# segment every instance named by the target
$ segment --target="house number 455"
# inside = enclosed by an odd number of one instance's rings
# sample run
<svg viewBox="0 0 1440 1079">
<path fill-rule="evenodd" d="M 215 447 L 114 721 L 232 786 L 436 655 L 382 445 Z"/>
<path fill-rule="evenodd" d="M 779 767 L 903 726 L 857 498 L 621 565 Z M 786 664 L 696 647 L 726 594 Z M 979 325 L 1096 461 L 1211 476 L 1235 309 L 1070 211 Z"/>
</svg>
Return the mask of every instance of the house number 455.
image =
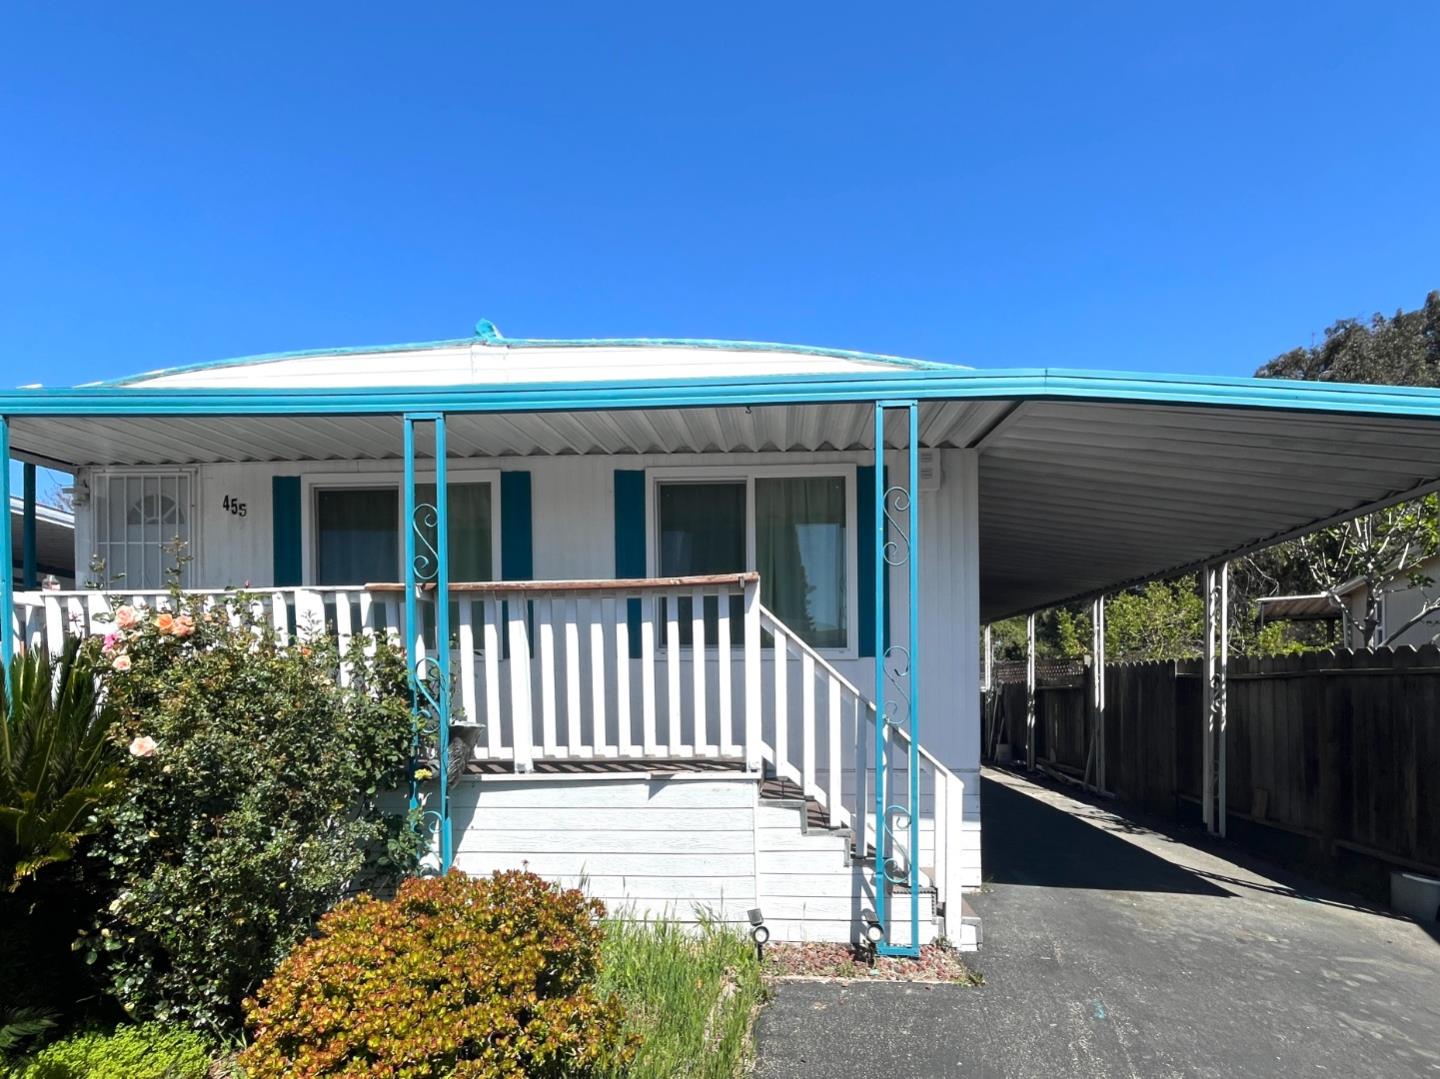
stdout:
<svg viewBox="0 0 1440 1079">
<path fill-rule="evenodd" d="M 247 516 L 248 508 L 247 503 L 237 499 L 230 495 L 226 495 L 223 500 L 222 504 L 222 508 L 233 516 L 243 517 Z"/>
</svg>

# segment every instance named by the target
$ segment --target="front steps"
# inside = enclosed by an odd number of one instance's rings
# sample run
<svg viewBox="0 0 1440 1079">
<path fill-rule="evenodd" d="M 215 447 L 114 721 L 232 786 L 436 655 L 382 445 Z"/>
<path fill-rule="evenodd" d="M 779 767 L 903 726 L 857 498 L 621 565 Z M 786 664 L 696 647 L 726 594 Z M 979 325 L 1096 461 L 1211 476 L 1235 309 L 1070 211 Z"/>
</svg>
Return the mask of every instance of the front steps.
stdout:
<svg viewBox="0 0 1440 1079">
<path fill-rule="evenodd" d="M 857 856 L 851 828 L 831 828 L 823 810 L 814 800 L 801 798 L 798 786 L 787 780 L 768 777 L 760 785 L 757 853 L 761 894 L 768 896 L 762 909 L 776 939 L 860 944 L 861 911 L 875 909 L 871 855 Z M 936 889 L 929 883 L 922 885 L 919 918 L 920 944 L 925 945 L 943 937 L 960 950 L 976 950 L 980 942 L 979 920 L 962 902 L 959 917 L 947 920 L 944 912 L 937 912 Z M 901 885 L 890 892 L 889 943 L 908 947 L 911 937 L 909 889 Z M 787 936 L 776 931 L 776 914 L 785 918 Z"/>
<path fill-rule="evenodd" d="M 693 921 L 716 918 L 744 928 L 749 910 L 758 906 L 775 942 L 859 943 L 862 910 L 875 909 L 868 859 L 856 858 L 850 828 L 830 828 L 824 812 L 792 783 L 746 773 L 739 761 L 608 760 L 538 762 L 533 773 L 516 774 L 501 762 L 470 762 L 466 777 L 451 785 L 456 867 L 474 874 L 523 867 L 566 886 L 582 886 L 615 913 Z M 936 910 L 936 889 L 927 885 L 921 895 L 920 943 L 944 936 L 961 949 L 978 946 L 978 926 L 963 915 L 958 925 Z M 908 895 L 903 889 L 892 895 L 891 943 L 907 945 L 910 929 Z"/>
</svg>

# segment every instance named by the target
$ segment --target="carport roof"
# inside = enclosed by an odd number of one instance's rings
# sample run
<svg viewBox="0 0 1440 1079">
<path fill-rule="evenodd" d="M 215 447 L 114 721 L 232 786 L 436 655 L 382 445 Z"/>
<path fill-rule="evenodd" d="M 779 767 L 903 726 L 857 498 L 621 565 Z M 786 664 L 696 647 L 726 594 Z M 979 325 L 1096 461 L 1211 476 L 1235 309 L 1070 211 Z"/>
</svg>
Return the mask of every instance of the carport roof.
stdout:
<svg viewBox="0 0 1440 1079">
<path fill-rule="evenodd" d="M 1432 489 L 1440 473 L 1440 392 L 1429 389 L 1063 370 L 973 370 L 844 356 L 805 368 L 766 348 L 751 373 L 636 378 L 410 386 L 118 385 L 13 391 L 0 396 L 17 455 L 59 464 L 180 463 L 208 461 L 387 459 L 399 453 L 398 412 L 463 414 L 450 424 L 452 452 L 474 456 L 574 453 L 726 452 L 735 450 L 868 448 L 870 401 L 918 400 L 923 440 L 929 445 L 979 450 L 982 616 L 989 619 L 1079 598 L 1231 555 Z M 720 343 L 685 344 L 591 343 L 608 352 L 684 347 L 736 355 Z"/>
</svg>

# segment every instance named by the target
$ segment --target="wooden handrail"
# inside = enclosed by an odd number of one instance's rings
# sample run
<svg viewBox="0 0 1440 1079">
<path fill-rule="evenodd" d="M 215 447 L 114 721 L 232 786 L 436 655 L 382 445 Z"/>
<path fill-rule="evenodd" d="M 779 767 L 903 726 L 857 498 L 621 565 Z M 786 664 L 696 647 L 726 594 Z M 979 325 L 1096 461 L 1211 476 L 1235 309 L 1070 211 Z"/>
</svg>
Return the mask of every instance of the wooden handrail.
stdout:
<svg viewBox="0 0 1440 1079">
<path fill-rule="evenodd" d="M 449 587 L 451 592 L 491 595 L 543 592 L 627 592 L 658 591 L 691 588 L 746 585 L 760 580 L 757 572 L 652 578 L 530 581 L 452 582 Z M 404 593 L 406 583 L 378 582 L 363 585 L 364 590 L 377 593 Z M 434 591 L 434 582 L 422 586 L 428 591 Z"/>
</svg>

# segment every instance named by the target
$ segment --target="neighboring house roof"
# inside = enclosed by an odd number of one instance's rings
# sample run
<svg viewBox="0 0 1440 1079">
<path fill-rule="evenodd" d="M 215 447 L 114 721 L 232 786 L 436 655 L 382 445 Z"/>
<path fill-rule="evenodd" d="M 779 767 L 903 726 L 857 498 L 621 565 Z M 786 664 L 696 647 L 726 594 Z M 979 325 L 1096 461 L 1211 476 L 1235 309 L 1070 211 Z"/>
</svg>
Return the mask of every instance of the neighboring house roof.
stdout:
<svg viewBox="0 0 1440 1079">
<path fill-rule="evenodd" d="M 73 513 L 37 503 L 36 510 L 37 569 L 40 574 L 53 573 L 58 576 L 73 578 L 75 561 Z M 23 498 L 12 496 L 10 500 L 10 523 L 14 566 L 20 566 L 23 556 Z"/>
<path fill-rule="evenodd" d="M 1344 609 L 1328 593 L 1317 594 L 1261 597 L 1258 602 L 1260 621 L 1330 621 L 1344 618 Z"/>
</svg>

